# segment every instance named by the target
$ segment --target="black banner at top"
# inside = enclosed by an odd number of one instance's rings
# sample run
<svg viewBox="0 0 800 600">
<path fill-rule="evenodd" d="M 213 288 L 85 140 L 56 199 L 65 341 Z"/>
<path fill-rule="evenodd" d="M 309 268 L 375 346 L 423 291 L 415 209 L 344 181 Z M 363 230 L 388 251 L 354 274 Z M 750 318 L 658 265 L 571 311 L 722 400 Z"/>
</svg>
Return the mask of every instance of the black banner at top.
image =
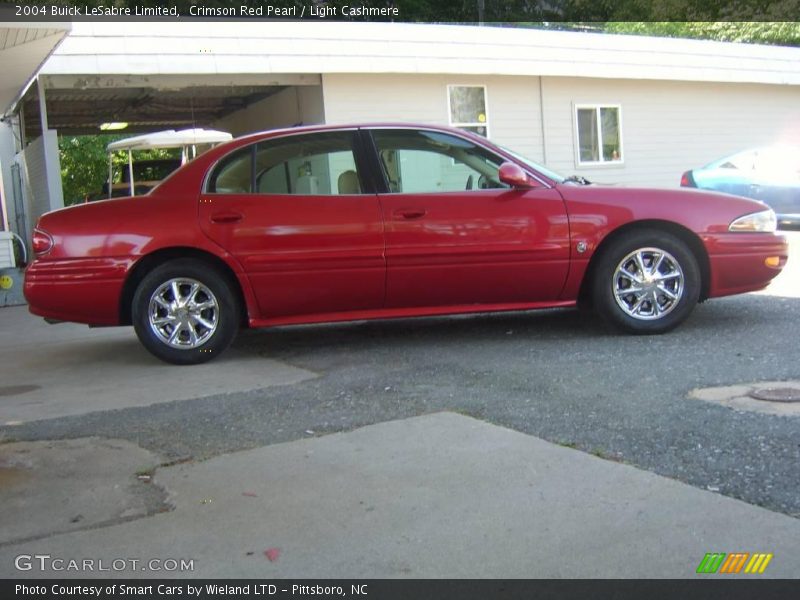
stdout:
<svg viewBox="0 0 800 600">
<path fill-rule="evenodd" d="M 237 0 L 2 0 L 0 7 L 0 21 L 141 20 L 164 19 L 266 19 L 472 23 L 587 23 L 610 22 L 756 22 L 797 21 L 800 17 L 800 0 L 664 0 L 658 3 L 644 0 Z"/>
</svg>

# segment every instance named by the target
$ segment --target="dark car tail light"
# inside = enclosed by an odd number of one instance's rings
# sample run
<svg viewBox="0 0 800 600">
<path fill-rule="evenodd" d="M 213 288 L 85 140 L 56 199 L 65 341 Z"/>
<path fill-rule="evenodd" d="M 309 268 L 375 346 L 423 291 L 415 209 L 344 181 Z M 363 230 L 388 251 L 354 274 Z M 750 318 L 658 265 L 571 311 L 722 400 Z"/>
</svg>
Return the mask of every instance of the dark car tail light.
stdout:
<svg viewBox="0 0 800 600">
<path fill-rule="evenodd" d="M 32 249 L 36 255 L 41 255 L 50 251 L 54 244 L 53 238 L 46 232 L 40 229 L 34 228 L 32 236 Z"/>
<path fill-rule="evenodd" d="M 696 184 L 693 178 L 691 170 L 683 173 L 681 177 L 680 184 L 683 187 L 696 187 Z"/>
</svg>

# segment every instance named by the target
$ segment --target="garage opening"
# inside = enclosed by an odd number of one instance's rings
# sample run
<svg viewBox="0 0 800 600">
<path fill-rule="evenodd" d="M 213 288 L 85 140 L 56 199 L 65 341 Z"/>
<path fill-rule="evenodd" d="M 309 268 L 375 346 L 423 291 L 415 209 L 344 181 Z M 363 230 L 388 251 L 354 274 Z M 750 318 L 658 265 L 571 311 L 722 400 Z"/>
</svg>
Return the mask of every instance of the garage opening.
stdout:
<svg viewBox="0 0 800 600">
<path fill-rule="evenodd" d="M 114 75 L 100 76 L 54 75 L 41 76 L 39 84 L 30 88 L 22 100 L 19 116 L 21 134 L 26 144 L 17 157 L 23 176 L 22 189 L 28 192 L 25 204 L 29 207 L 28 230 L 39 214 L 62 204 L 69 205 L 100 197 L 108 187 L 108 144 L 132 136 L 160 131 L 201 128 L 228 132 L 235 137 L 267 129 L 322 123 L 324 116 L 321 76 L 312 74 L 260 75 L 240 74 L 236 75 Z M 48 145 L 47 178 L 61 180 L 61 190 L 55 189 L 46 201 L 36 200 L 43 195 L 33 180 L 26 180 L 26 174 L 41 171 L 30 167 L 39 163 L 29 150 Z M 176 157 L 166 151 L 156 151 L 143 158 L 155 165 L 179 165 Z"/>
</svg>

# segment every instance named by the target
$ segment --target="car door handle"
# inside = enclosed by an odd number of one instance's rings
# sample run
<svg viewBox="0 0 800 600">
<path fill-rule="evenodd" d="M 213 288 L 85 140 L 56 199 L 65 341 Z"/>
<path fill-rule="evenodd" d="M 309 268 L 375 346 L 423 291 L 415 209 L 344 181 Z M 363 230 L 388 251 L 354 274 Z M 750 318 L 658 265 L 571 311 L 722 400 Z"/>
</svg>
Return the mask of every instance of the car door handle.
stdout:
<svg viewBox="0 0 800 600">
<path fill-rule="evenodd" d="M 393 215 L 395 218 L 410 219 L 417 219 L 422 217 L 426 215 L 426 210 L 422 209 L 401 209 L 394 211 Z"/>
<path fill-rule="evenodd" d="M 221 212 L 219 213 L 215 213 L 211 215 L 210 219 L 213 223 L 220 224 L 231 224 L 240 222 L 243 218 L 242 214 L 234 212 Z"/>
</svg>

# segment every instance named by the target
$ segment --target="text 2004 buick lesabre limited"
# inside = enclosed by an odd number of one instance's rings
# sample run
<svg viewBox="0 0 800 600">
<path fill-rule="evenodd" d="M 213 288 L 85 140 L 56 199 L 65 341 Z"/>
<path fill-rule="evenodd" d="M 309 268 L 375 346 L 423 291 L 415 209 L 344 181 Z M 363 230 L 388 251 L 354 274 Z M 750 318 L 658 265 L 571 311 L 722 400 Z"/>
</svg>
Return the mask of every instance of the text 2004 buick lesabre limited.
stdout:
<svg viewBox="0 0 800 600">
<path fill-rule="evenodd" d="M 25 293 L 31 312 L 46 318 L 98 325 L 133 325 L 141 342 L 154 355 L 171 363 L 190 364 L 209 360 L 229 346 L 240 327 L 572 306 L 584 301 L 609 322 L 631 333 L 663 333 L 685 320 L 699 300 L 761 289 L 782 270 L 787 258 L 787 240 L 776 233 L 776 215 L 761 202 L 693 190 L 654 190 L 584 185 L 580 178 L 566 179 L 470 133 L 439 127 L 399 125 L 305 127 L 251 135 L 214 148 L 175 172 L 145 197 L 105 201 L 56 211 L 42 216 L 32 237 L 36 258 L 26 272 Z"/>
</svg>

